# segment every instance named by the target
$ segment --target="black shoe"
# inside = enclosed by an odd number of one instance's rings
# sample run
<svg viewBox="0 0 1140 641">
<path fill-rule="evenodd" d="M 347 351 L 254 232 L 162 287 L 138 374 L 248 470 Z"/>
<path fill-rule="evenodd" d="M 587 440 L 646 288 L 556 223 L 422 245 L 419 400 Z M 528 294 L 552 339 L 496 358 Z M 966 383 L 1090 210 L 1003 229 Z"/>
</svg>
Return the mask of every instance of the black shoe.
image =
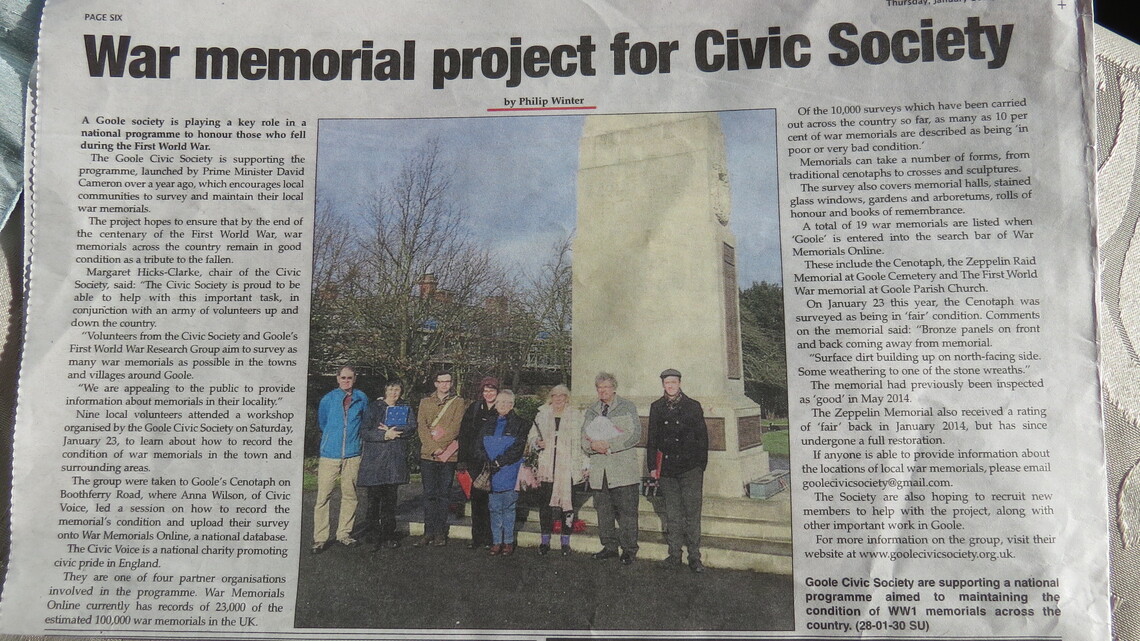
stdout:
<svg viewBox="0 0 1140 641">
<path fill-rule="evenodd" d="M 700 574 L 705 572 L 705 567 L 700 560 L 692 560 L 689 562 L 690 570 L 694 573 Z"/>
<path fill-rule="evenodd" d="M 604 549 L 600 551 L 593 554 L 591 558 L 595 560 L 603 560 L 617 558 L 620 556 L 616 550 Z"/>
<path fill-rule="evenodd" d="M 310 550 L 312 554 L 319 554 L 326 550 L 330 543 L 326 542 L 316 543 L 313 544 Z"/>
<path fill-rule="evenodd" d="M 561 546 L 561 552 L 563 556 L 569 556 L 571 552 L 571 548 L 569 544 L 566 544 Z"/>
<path fill-rule="evenodd" d="M 674 556 L 670 555 L 661 561 L 661 565 L 665 567 L 673 569 L 678 568 L 682 566 L 682 560 L 680 556 Z"/>
<path fill-rule="evenodd" d="M 348 538 L 357 541 L 362 544 L 377 544 L 381 539 L 377 533 L 370 531 L 352 531 Z"/>
<path fill-rule="evenodd" d="M 538 551 L 539 555 L 545 556 L 549 553 L 550 549 L 550 544 L 540 544 Z"/>
<path fill-rule="evenodd" d="M 475 549 L 480 546 L 473 540 L 469 540 L 465 545 L 466 549 Z"/>
<path fill-rule="evenodd" d="M 400 545 L 400 541 L 395 539 L 389 539 L 383 543 L 386 547 L 391 548 L 398 548 Z"/>
<path fill-rule="evenodd" d="M 416 540 L 413 544 L 414 547 L 426 547 L 431 544 L 435 537 L 426 535 Z"/>
<path fill-rule="evenodd" d="M 628 566 L 633 564 L 635 559 L 634 555 L 627 552 L 623 552 L 620 557 L 621 564 Z"/>
</svg>

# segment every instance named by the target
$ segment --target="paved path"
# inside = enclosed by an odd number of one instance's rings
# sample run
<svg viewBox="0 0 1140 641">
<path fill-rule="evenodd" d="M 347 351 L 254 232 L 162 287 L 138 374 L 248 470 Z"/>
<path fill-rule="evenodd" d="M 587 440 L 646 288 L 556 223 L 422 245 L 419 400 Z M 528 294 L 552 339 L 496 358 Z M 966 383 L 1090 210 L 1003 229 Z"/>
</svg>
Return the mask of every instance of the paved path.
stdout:
<svg viewBox="0 0 1140 641">
<path fill-rule="evenodd" d="M 407 538 L 401 547 L 374 552 L 369 544 L 351 549 L 336 545 L 318 555 L 309 554 L 308 539 L 312 531 L 312 491 L 304 496 L 303 530 L 296 623 L 299 628 L 405 628 L 550 630 L 720 630 L 724 631 L 789 630 L 793 628 L 793 585 L 791 577 L 742 571 L 710 569 L 702 575 L 660 567 L 656 559 L 640 558 L 628 568 L 614 560 L 594 561 L 588 556 L 600 546 L 593 536 L 573 537 L 574 553 L 564 558 L 556 549 L 543 558 L 535 548 L 520 548 L 512 557 L 490 557 L 485 550 L 467 550 L 462 539 L 454 539 L 444 548 L 415 548 Z M 405 518 L 416 513 L 418 486 L 402 486 L 400 514 Z"/>
</svg>

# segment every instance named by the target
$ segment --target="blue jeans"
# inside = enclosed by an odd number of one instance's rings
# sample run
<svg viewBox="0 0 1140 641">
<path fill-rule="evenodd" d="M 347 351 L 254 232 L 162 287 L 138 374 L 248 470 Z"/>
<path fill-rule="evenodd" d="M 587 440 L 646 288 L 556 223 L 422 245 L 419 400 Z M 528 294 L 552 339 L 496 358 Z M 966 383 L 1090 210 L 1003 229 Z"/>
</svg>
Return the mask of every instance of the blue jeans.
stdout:
<svg viewBox="0 0 1140 641">
<path fill-rule="evenodd" d="M 513 491 L 495 492 L 490 494 L 489 501 L 492 541 L 494 545 L 505 544 L 515 544 L 515 523 L 518 492 Z"/>
<path fill-rule="evenodd" d="M 449 531 L 448 520 L 448 510 L 456 463 L 425 460 L 421 460 L 421 475 L 423 487 L 424 515 L 424 536 L 447 536 Z"/>
</svg>

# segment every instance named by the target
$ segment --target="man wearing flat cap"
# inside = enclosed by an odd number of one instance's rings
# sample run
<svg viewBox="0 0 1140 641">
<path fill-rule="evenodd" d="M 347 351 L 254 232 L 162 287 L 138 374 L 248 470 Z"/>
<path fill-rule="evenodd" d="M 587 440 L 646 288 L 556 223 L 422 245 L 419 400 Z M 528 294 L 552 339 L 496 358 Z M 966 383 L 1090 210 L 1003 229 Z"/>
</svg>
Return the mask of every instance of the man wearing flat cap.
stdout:
<svg viewBox="0 0 1140 641">
<path fill-rule="evenodd" d="M 646 454 L 651 476 L 658 478 L 665 505 L 668 557 L 663 561 L 666 565 L 679 567 L 682 563 L 682 548 L 687 549 L 690 569 L 697 574 L 704 571 L 700 552 L 701 518 L 703 495 L 703 479 L 708 457 L 708 434 L 702 407 L 699 402 L 685 395 L 681 389 L 681 372 L 671 368 L 660 373 L 664 394 L 650 405 L 648 438 Z"/>
</svg>

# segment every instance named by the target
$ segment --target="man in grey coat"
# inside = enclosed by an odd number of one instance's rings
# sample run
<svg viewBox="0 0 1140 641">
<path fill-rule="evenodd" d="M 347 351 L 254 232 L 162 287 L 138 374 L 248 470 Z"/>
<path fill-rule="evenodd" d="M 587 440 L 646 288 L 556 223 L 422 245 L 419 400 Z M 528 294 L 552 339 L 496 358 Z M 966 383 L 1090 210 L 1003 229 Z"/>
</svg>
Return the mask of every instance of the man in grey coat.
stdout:
<svg viewBox="0 0 1140 641">
<path fill-rule="evenodd" d="M 595 383 L 598 399 L 586 409 L 582 430 L 582 447 L 588 456 L 590 489 L 594 490 L 594 502 L 598 517 L 600 538 L 603 549 L 592 556 L 595 560 L 619 558 L 618 545 L 622 550 L 620 557 L 622 564 L 629 565 L 633 563 L 638 551 L 638 509 L 641 466 L 635 447 L 641 436 L 640 422 L 636 406 L 631 402 L 616 395 L 617 381 L 612 374 L 602 372 L 596 376 Z"/>
</svg>

